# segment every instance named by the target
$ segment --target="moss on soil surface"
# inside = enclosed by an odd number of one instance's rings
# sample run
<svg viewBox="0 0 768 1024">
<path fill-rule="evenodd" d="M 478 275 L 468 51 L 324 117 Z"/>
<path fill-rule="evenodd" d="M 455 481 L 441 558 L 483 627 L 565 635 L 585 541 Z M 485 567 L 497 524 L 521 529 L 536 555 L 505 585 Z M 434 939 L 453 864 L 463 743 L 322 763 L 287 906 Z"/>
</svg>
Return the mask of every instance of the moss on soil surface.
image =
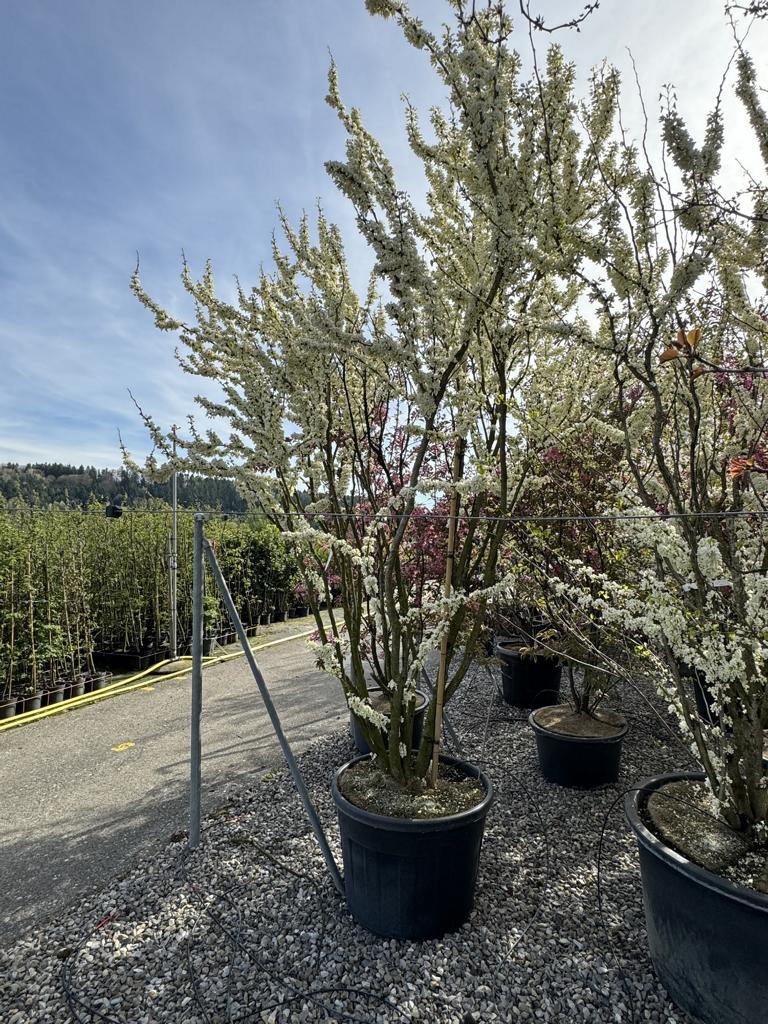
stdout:
<svg viewBox="0 0 768 1024">
<path fill-rule="evenodd" d="M 729 880 L 762 891 L 766 881 L 766 852 L 752 850 L 747 840 L 713 815 L 709 793 L 704 782 L 683 780 L 666 784 L 651 794 L 645 807 L 643 817 L 654 835 L 691 861 Z"/>
<path fill-rule="evenodd" d="M 535 713 L 534 720 L 541 726 L 553 732 L 565 735 L 581 737 L 609 738 L 618 735 L 624 727 L 625 721 L 623 717 L 615 712 L 607 710 L 602 711 L 595 717 L 581 713 L 575 713 L 569 705 L 558 705 L 540 709 Z"/>
<path fill-rule="evenodd" d="M 411 819 L 430 819 L 443 817 L 469 810 L 481 803 L 487 793 L 480 780 L 465 775 L 452 766 L 440 764 L 437 787 L 433 789 L 426 788 L 423 782 L 415 780 L 406 787 L 402 787 L 370 759 L 365 759 L 346 770 L 338 782 L 343 796 L 353 804 L 370 812 L 391 817 Z"/>
</svg>

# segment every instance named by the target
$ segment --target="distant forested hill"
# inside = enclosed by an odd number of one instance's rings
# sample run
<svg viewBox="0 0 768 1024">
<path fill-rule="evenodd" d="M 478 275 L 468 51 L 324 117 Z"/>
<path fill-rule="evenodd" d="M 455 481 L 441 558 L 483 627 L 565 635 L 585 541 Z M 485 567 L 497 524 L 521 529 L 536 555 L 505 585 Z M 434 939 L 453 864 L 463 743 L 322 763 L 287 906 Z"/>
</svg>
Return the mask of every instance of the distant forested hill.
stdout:
<svg viewBox="0 0 768 1024">
<path fill-rule="evenodd" d="M 171 482 L 158 483 L 149 481 L 134 471 L 123 468 L 116 470 L 51 463 L 23 465 L 9 463 L 0 465 L 0 496 L 7 498 L 21 498 L 30 503 L 44 506 L 57 502 L 66 501 L 85 506 L 92 500 L 108 502 L 117 499 L 128 508 L 153 497 L 171 502 Z M 231 481 L 179 474 L 178 483 L 178 499 L 181 506 L 191 508 L 219 508 L 223 511 L 244 512 L 247 506 Z"/>
</svg>

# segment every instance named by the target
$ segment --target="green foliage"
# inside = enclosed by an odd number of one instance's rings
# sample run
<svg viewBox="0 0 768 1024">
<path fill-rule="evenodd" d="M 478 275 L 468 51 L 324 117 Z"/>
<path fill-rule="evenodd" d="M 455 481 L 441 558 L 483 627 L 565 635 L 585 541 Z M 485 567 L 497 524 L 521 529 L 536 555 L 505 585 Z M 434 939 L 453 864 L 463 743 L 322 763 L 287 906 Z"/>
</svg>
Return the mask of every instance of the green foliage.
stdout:
<svg viewBox="0 0 768 1024">
<path fill-rule="evenodd" d="M 168 561 L 171 510 L 165 503 L 153 498 L 142 511 L 128 511 L 118 520 L 106 520 L 98 502 L 85 509 L 61 506 L 42 510 L 18 500 L 8 502 L 0 498 L 0 697 L 15 692 L 35 692 L 60 677 L 70 678 L 93 667 L 93 653 L 99 649 L 146 653 L 162 649 L 169 634 L 169 584 Z M 242 618 L 251 623 L 265 607 L 285 609 L 290 604 L 298 569 L 276 529 L 261 519 L 211 520 L 206 527 Z M 180 648 L 191 638 L 193 516 L 182 514 L 178 518 L 178 636 Z M 209 636 L 222 633 L 227 619 L 211 578 L 207 577 L 203 627 Z"/>
<path fill-rule="evenodd" d="M 21 499 L 30 504 L 46 507 L 59 502 L 66 502 L 86 507 L 93 501 L 105 502 L 119 500 L 126 506 L 139 506 L 154 497 L 169 503 L 171 499 L 170 481 L 152 481 L 126 467 L 116 470 L 51 463 L 42 463 L 23 466 L 9 463 L 0 466 L 0 496 L 9 499 Z M 177 483 L 179 506 L 202 509 L 214 508 L 237 513 L 245 512 L 247 506 L 232 481 L 188 474 L 179 474 Z"/>
</svg>

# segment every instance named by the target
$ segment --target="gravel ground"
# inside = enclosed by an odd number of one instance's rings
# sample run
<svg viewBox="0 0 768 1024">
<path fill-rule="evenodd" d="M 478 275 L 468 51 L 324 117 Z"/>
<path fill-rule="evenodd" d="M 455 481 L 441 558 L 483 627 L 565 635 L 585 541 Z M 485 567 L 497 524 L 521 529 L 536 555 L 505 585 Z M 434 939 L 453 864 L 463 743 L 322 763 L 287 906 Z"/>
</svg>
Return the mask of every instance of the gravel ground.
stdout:
<svg viewBox="0 0 768 1024">
<path fill-rule="evenodd" d="M 183 836 L 173 837 L 142 866 L 0 952 L 0 1020 L 5 1024 L 58 1024 L 69 1020 L 113 1024 L 226 1024 L 238 1022 L 352 1021 L 381 1024 L 416 1020 L 444 1024 L 479 1022 L 641 1022 L 688 1024 L 655 980 L 647 953 L 635 846 L 623 819 L 619 794 L 642 777 L 686 765 L 685 754 L 638 693 L 625 693 L 622 707 L 630 722 L 619 785 L 592 791 L 567 790 L 540 780 L 533 737 L 521 711 L 501 704 L 494 675 L 480 668 L 448 709 L 467 758 L 483 765 L 496 786 L 496 801 L 488 819 L 473 917 L 462 930 L 439 941 L 416 943 L 381 940 L 354 924 L 330 882 L 286 771 L 280 770 L 225 795 L 227 803 L 206 819 L 203 846 L 187 855 Z M 342 731 L 319 742 L 299 760 L 339 860 L 338 835 L 329 788 L 330 774 L 353 753 L 350 738 Z M 601 919 L 597 897 L 597 849 L 604 822 Z"/>
</svg>

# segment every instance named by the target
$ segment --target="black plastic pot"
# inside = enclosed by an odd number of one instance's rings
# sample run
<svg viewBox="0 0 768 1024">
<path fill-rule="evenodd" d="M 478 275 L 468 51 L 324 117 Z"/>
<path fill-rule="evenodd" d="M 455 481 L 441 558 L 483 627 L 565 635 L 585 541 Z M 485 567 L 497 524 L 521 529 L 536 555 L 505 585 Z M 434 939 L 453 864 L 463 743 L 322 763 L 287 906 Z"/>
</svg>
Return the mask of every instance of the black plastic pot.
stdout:
<svg viewBox="0 0 768 1024">
<path fill-rule="evenodd" d="M 42 692 L 37 693 L 32 695 L 24 696 L 19 703 L 21 706 L 17 708 L 21 713 L 25 713 L 33 711 L 40 710 L 42 701 Z"/>
<path fill-rule="evenodd" d="M 90 677 L 90 691 L 97 691 L 104 688 L 107 684 L 107 671 L 101 672 Z"/>
<path fill-rule="evenodd" d="M 638 789 L 625 797 L 625 813 L 638 842 L 648 940 L 655 972 L 674 1002 L 700 1024 L 764 1024 L 768 1018 L 768 971 L 765 964 L 768 947 L 768 895 L 736 885 L 687 860 L 653 835 L 644 823 L 642 813 L 650 793 L 675 780 L 703 780 L 702 773 L 675 773 L 645 780 Z"/>
<path fill-rule="evenodd" d="M 536 719 L 537 711 L 533 711 L 529 717 L 529 722 L 534 730 L 540 767 L 543 775 L 549 781 L 564 786 L 582 788 L 589 788 L 616 782 L 618 778 L 623 740 L 628 728 L 626 723 L 616 736 L 598 737 L 567 735 L 541 725 Z"/>
<path fill-rule="evenodd" d="M 18 699 L 14 697 L 7 700 L 0 701 L 0 720 L 8 719 L 16 715 Z"/>
<path fill-rule="evenodd" d="M 99 667 L 107 668 L 120 674 L 132 672 L 140 672 L 169 656 L 166 648 L 153 654 L 144 655 L 130 651 L 104 651 L 93 657 Z M 179 644 L 179 654 L 188 653 L 191 645 L 183 640 Z"/>
<path fill-rule="evenodd" d="M 69 696 L 73 698 L 81 696 L 85 693 L 85 681 L 81 678 L 71 684 L 70 692 Z"/>
<path fill-rule="evenodd" d="M 421 701 L 414 713 L 414 720 L 412 742 L 413 748 L 417 748 L 421 742 L 424 721 L 429 702 L 427 695 L 422 691 L 417 690 L 417 703 Z M 371 751 L 356 716 L 350 712 L 350 728 L 356 749 L 362 754 L 369 754 Z"/>
<path fill-rule="evenodd" d="M 63 684 L 53 688 L 48 691 L 48 704 L 50 705 L 62 702 L 65 697 L 65 687 Z"/>
<path fill-rule="evenodd" d="M 387 937 L 422 940 L 436 938 L 458 929 L 467 920 L 472 909 L 485 821 L 493 799 L 493 788 L 486 776 L 473 765 L 445 755 L 441 760 L 482 781 L 487 795 L 477 807 L 449 817 L 420 820 L 388 817 L 367 811 L 349 802 L 341 793 L 338 782 L 345 770 L 363 758 L 355 758 L 337 771 L 332 784 L 332 795 L 337 808 L 341 838 L 346 898 L 349 910 L 357 922 L 375 934 Z"/>
<path fill-rule="evenodd" d="M 559 701 L 561 675 L 562 670 L 559 662 L 554 658 L 538 656 L 534 658 L 520 655 L 518 640 L 502 640 L 496 644 L 495 652 L 502 664 L 502 689 L 505 702 L 518 707 L 536 709 L 555 704 Z"/>
</svg>

